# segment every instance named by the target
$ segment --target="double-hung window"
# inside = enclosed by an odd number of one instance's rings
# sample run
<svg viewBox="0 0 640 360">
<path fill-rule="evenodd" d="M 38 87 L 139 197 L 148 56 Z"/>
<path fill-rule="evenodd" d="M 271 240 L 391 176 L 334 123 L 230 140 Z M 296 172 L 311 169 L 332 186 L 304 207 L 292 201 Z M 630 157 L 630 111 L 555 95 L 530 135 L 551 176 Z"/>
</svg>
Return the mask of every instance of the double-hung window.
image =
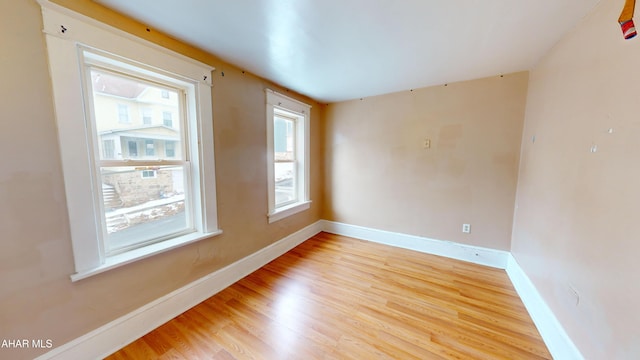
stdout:
<svg viewBox="0 0 640 360">
<path fill-rule="evenodd" d="M 269 222 L 273 222 L 298 212 L 308 209 L 310 205 L 309 190 L 309 136 L 310 106 L 286 96 L 267 89 L 266 93 L 267 101 L 267 135 L 268 157 L 268 195 L 269 207 L 268 212 Z"/>
<path fill-rule="evenodd" d="M 76 14 L 49 3 L 42 8 L 58 128 L 76 273 L 71 276 L 74 281 L 151 255 L 218 234 L 213 150 L 211 94 L 211 67 L 179 55 Z M 146 115 L 153 112 L 175 114 L 170 127 L 150 124 Z M 129 117 L 131 113 L 144 116 Z M 127 121 L 123 121 L 126 108 Z"/>
</svg>

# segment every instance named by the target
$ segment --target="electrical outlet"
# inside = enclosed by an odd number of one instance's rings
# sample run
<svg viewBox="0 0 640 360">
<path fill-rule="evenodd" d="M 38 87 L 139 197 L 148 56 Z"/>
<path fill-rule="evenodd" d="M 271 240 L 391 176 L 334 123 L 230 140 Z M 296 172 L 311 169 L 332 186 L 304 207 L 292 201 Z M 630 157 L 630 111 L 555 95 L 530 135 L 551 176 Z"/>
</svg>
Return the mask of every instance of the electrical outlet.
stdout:
<svg viewBox="0 0 640 360">
<path fill-rule="evenodd" d="M 470 233 L 471 227 L 471 225 L 469 224 L 463 224 L 462 227 L 462 232 L 465 233 Z"/>
</svg>

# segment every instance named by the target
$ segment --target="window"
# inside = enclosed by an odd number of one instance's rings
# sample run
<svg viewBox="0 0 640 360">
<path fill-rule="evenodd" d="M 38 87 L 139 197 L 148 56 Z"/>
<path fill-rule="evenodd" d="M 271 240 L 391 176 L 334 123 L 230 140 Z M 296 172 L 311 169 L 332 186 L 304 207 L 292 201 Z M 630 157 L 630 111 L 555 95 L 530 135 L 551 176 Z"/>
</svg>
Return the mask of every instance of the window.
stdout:
<svg viewBox="0 0 640 360">
<path fill-rule="evenodd" d="M 161 97 L 165 99 L 169 99 L 170 97 L 169 95 L 169 91 L 165 90 L 161 90 Z"/>
<path fill-rule="evenodd" d="M 145 155 L 148 156 L 155 156 L 154 141 L 152 140 L 145 140 Z"/>
<path fill-rule="evenodd" d="M 120 123 L 127 124 L 130 122 L 129 117 L 129 113 L 128 106 L 123 104 L 118 104 L 118 119 Z"/>
<path fill-rule="evenodd" d="M 142 178 L 156 178 L 156 171 L 154 170 L 142 170 Z"/>
<path fill-rule="evenodd" d="M 309 192 L 309 130 L 310 106 L 267 89 L 267 135 L 268 157 L 268 197 L 269 205 L 268 214 L 269 222 L 273 222 L 301 211 L 308 209 L 310 205 Z"/>
<path fill-rule="evenodd" d="M 115 144 L 114 140 L 104 140 L 103 143 L 103 155 L 105 159 L 111 159 L 115 158 Z"/>
<path fill-rule="evenodd" d="M 164 111 L 163 114 L 163 122 L 164 126 L 171 127 L 173 127 L 172 113 L 168 111 Z"/>
<path fill-rule="evenodd" d="M 146 125 L 151 125 L 152 123 L 152 113 L 153 113 L 152 109 L 148 108 L 144 108 L 146 109 L 143 109 L 143 124 Z"/>
<path fill-rule="evenodd" d="M 165 144 L 165 155 L 167 158 L 171 158 L 175 157 L 175 142 L 171 141 L 167 141 Z"/>
<path fill-rule="evenodd" d="M 275 207 L 278 208 L 298 201 L 298 193 L 296 189 L 297 178 L 296 173 L 297 162 L 295 148 L 296 136 L 295 132 L 296 124 L 296 118 L 287 116 L 287 113 L 280 111 L 275 111 L 274 116 L 274 170 L 275 192 Z"/>
<path fill-rule="evenodd" d="M 138 141 L 128 141 L 128 157 L 130 158 L 134 158 L 138 157 L 137 142 Z"/>
<path fill-rule="evenodd" d="M 65 13 L 59 13 L 54 5 L 43 2 L 44 25 L 54 97 L 76 273 L 71 276 L 74 281 L 189 243 L 218 234 L 214 167 L 211 95 L 211 67 L 131 36 L 125 35 Z M 125 110 L 128 120 L 129 108 L 137 108 L 139 94 L 167 91 L 169 98 L 160 107 L 173 109 L 171 129 L 123 125 Z M 168 139 L 179 149 L 170 160 L 158 159 L 155 148 Z M 60 33 L 62 24 L 69 30 Z M 126 99 L 129 105 L 122 104 L 120 99 Z M 117 112 L 101 111 L 117 108 Z"/>
</svg>

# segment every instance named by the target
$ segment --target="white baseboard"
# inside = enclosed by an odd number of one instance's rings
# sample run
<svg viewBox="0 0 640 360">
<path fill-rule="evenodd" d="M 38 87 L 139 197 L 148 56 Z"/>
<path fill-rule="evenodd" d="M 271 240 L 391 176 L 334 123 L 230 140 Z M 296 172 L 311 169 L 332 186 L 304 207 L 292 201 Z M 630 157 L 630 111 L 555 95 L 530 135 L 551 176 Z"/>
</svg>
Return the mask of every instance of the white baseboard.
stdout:
<svg viewBox="0 0 640 360">
<path fill-rule="evenodd" d="M 36 360 L 53 359 L 57 360 L 68 359 L 84 359 L 103 358 L 109 355 L 208 298 L 265 265 L 316 234 L 322 231 L 322 222 L 318 221 L 226 267 L 197 280 L 99 328 L 36 358 Z"/>
<path fill-rule="evenodd" d="M 323 220 L 323 230 L 327 232 L 374 242 L 413 250 L 470 262 L 502 269 L 506 269 L 508 275 L 542 337 L 550 352 L 555 359 L 570 360 L 585 360 L 581 354 L 564 330 L 562 326 L 529 279 L 509 252 L 432 239 L 370 228 Z"/>
<path fill-rule="evenodd" d="M 539 293 L 534 285 L 512 255 L 510 253 L 506 271 L 518 294 L 524 304 L 532 319 L 554 359 L 571 360 L 584 360 L 584 358 L 578 349 L 569 337 L 560 323 Z"/>
<path fill-rule="evenodd" d="M 529 279 L 509 252 L 414 236 L 324 220 L 320 220 L 228 266 L 197 280 L 105 325 L 40 356 L 36 360 L 50 360 L 97 358 L 104 358 L 227 287 L 265 265 L 316 234 L 322 231 L 465 261 L 498 268 L 505 269 L 553 357 L 557 359 L 580 360 L 584 359 Z"/>
<path fill-rule="evenodd" d="M 323 230 L 327 232 L 393 246 L 460 260 L 502 269 L 506 269 L 509 253 L 505 251 L 479 247 L 452 242 L 439 240 L 370 228 L 323 220 Z"/>
</svg>

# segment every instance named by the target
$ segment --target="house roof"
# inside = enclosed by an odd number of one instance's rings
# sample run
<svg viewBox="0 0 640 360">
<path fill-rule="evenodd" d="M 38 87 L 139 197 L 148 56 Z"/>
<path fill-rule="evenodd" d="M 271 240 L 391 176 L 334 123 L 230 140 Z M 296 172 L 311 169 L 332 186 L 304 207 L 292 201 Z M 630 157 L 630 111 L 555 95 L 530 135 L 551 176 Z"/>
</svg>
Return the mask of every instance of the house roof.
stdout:
<svg viewBox="0 0 640 360">
<path fill-rule="evenodd" d="M 150 86 L 147 86 L 138 82 L 104 72 L 100 72 L 94 69 L 91 74 L 94 90 L 100 93 L 131 99 L 136 99 Z"/>
</svg>

